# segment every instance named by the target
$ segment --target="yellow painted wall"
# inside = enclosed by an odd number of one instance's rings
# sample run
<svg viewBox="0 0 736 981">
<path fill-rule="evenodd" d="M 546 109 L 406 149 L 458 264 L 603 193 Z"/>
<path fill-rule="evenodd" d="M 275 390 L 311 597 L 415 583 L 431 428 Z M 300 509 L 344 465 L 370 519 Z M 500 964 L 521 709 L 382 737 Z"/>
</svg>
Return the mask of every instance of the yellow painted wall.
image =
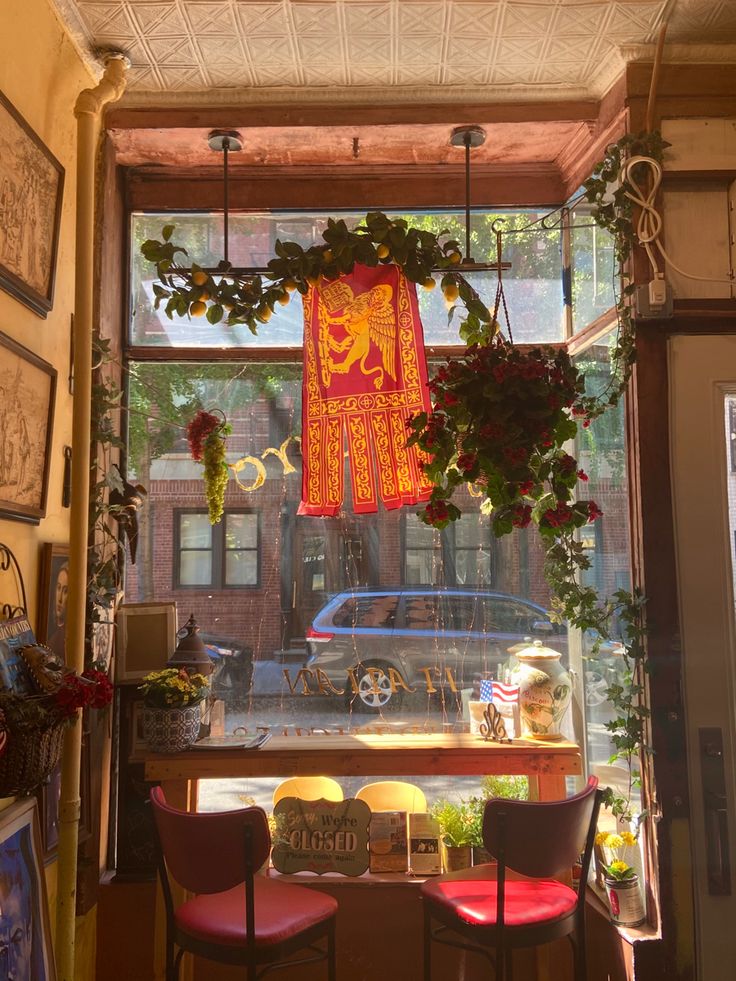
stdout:
<svg viewBox="0 0 736 981">
<path fill-rule="evenodd" d="M 3 29 L 0 35 L 0 89 L 65 168 L 65 184 L 53 309 L 45 320 L 0 289 L 0 330 L 53 365 L 58 371 L 57 389 L 46 518 L 37 525 L 0 519 L 0 542 L 8 544 L 16 555 L 25 580 L 31 624 L 37 626 L 39 562 L 40 548 L 43 543 L 69 543 L 69 511 L 61 506 L 64 459 L 63 447 L 71 443 L 72 400 L 67 383 L 70 347 L 70 319 L 73 311 L 74 293 L 76 125 L 73 109 L 79 91 L 95 83 L 62 28 L 48 0 L 6 0 L 3 4 Z M 94 979 L 96 909 L 78 921 L 76 981 Z M 55 918 L 56 868 L 53 864 L 47 869 L 52 925 Z M 0 578 L 0 590 L 6 589 L 7 577 Z"/>
</svg>

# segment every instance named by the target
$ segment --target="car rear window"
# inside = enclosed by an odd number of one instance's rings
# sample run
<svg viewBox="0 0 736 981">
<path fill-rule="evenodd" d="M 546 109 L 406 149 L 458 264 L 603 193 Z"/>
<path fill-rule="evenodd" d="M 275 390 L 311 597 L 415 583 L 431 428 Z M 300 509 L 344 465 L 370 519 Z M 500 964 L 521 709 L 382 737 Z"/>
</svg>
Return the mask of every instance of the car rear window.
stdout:
<svg viewBox="0 0 736 981">
<path fill-rule="evenodd" d="M 393 628 L 398 602 L 398 597 L 394 595 L 371 597 L 351 597 L 346 600 L 335 613 L 332 620 L 335 627 Z"/>
</svg>

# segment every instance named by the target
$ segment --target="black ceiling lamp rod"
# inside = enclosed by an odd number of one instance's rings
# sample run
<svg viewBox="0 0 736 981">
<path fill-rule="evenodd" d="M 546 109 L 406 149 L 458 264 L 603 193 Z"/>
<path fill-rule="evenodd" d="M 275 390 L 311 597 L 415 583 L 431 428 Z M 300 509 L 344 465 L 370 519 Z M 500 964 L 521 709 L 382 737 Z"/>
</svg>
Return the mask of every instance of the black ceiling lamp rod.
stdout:
<svg viewBox="0 0 736 981">
<path fill-rule="evenodd" d="M 485 131 L 479 126 L 460 127 L 453 131 L 450 140 L 451 145 L 465 147 L 466 192 L 465 213 L 466 234 L 465 239 L 465 255 L 462 262 L 452 267 L 452 272 L 477 272 L 511 268 L 511 263 L 475 263 L 470 255 L 470 148 L 482 145 L 486 137 Z M 223 256 L 224 262 L 229 262 L 229 153 L 242 150 L 243 142 L 241 134 L 233 130 L 213 130 L 208 136 L 208 144 L 212 150 L 223 154 L 223 235 L 224 239 Z M 203 267 L 203 271 L 211 275 L 222 275 L 234 279 L 245 279 L 251 276 L 270 276 L 270 270 L 266 267 L 248 267 L 232 268 L 226 271 L 219 268 Z M 432 272 L 447 272 L 447 268 L 435 267 Z"/>
</svg>

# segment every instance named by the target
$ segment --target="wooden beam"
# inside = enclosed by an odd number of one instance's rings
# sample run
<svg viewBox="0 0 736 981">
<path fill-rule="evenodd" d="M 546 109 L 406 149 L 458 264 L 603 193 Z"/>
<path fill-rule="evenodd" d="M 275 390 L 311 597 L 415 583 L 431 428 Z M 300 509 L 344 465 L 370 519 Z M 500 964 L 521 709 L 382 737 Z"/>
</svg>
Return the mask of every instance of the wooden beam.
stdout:
<svg viewBox="0 0 736 981">
<path fill-rule="evenodd" d="M 464 174 L 460 168 L 437 167 L 433 169 L 389 168 L 374 171 L 328 168 L 324 170 L 292 168 L 265 168 L 259 171 L 249 168 L 247 175 L 234 170 L 230 181 L 230 206 L 235 210 L 255 211 L 289 209 L 320 210 L 345 209 L 363 211 L 367 208 L 461 207 L 465 194 Z M 222 207 L 222 177 L 203 173 L 183 176 L 176 172 L 137 169 L 129 174 L 128 203 L 132 210 L 180 210 L 195 201 L 198 209 L 219 211 Z M 473 172 L 473 207 L 513 206 L 529 207 L 558 205 L 564 198 L 564 186 L 559 172 L 553 167 L 529 167 L 511 171 L 488 170 L 485 174 Z"/>
<path fill-rule="evenodd" d="M 483 103 L 399 104 L 391 102 L 382 105 L 342 103 L 338 104 L 244 103 L 230 107 L 221 106 L 119 107 L 107 113 L 106 128 L 151 129 L 260 127 L 345 126 L 436 124 L 458 125 L 508 122 L 581 121 L 596 121 L 599 103 L 595 100 L 559 100 L 546 102 L 512 103 Z"/>
</svg>

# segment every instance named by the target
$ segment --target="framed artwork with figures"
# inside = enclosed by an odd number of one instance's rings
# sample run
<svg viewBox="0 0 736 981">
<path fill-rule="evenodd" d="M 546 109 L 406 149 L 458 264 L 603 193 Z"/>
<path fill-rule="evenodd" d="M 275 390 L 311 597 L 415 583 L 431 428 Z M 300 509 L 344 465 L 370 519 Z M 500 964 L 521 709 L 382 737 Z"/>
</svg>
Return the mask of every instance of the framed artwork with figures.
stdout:
<svg viewBox="0 0 736 981">
<path fill-rule="evenodd" d="M 37 524 L 46 514 L 57 373 L 54 367 L 6 335 L 0 332 L 0 517 L 24 520 Z"/>
<path fill-rule="evenodd" d="M 64 178 L 64 168 L 1 91 L 0 94 L 0 287 L 44 318 L 52 308 Z"/>
</svg>

